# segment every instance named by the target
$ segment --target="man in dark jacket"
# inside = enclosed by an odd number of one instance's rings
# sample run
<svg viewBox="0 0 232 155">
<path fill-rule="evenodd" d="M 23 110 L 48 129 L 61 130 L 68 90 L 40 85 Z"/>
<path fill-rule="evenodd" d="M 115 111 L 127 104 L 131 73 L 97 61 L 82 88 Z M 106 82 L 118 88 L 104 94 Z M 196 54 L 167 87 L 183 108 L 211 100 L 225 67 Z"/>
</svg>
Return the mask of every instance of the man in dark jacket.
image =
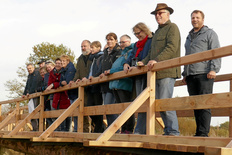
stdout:
<svg viewBox="0 0 232 155">
<path fill-rule="evenodd" d="M 70 85 L 74 82 L 79 82 L 83 78 L 87 78 L 89 74 L 89 72 L 92 62 L 89 58 L 91 52 L 90 51 L 90 46 L 91 42 L 88 40 L 83 40 L 81 44 L 81 47 L 82 53 L 78 59 L 76 66 L 76 72 L 74 77 L 72 81 L 70 81 Z M 84 119 L 84 126 L 83 131 L 85 132 L 89 132 L 89 121 L 87 116 L 85 116 Z M 75 125 L 76 123 L 77 122 L 75 116 L 74 118 L 74 131 L 77 131 L 77 125 Z M 84 106 L 87 106 L 87 96 L 85 92 L 84 101 Z M 71 104 L 72 103 L 76 100 L 71 100 Z"/>
<path fill-rule="evenodd" d="M 155 15 L 156 20 L 159 26 L 154 35 L 152 41 L 151 45 L 151 49 L 146 58 L 142 60 L 143 64 L 147 64 L 149 70 L 151 70 L 155 63 L 166 60 L 178 57 L 180 56 L 180 33 L 178 28 L 176 24 L 172 23 L 170 20 L 170 14 L 172 14 L 174 10 L 170 7 L 169 7 L 164 3 L 159 3 L 156 8 L 151 14 Z M 174 88 L 175 80 L 176 78 L 180 78 L 181 74 L 180 73 L 180 66 L 171 68 L 159 71 L 156 72 L 156 99 L 172 98 Z M 179 129 L 178 122 L 176 114 L 176 111 L 166 111 L 164 112 L 160 112 L 163 121 L 165 126 L 164 131 L 164 135 L 179 135 Z"/>
<path fill-rule="evenodd" d="M 30 94 L 36 93 L 40 83 L 41 83 L 42 79 L 38 70 L 35 70 L 35 68 L 33 64 L 32 63 L 28 63 L 30 64 L 27 64 L 27 69 L 29 74 L 27 80 L 25 89 L 22 97 L 24 98 Z M 33 129 L 33 131 L 38 131 L 38 121 L 34 119 L 32 119 L 31 122 Z M 39 97 L 32 99 L 34 104 L 34 108 L 36 108 L 39 104 Z"/>
<path fill-rule="evenodd" d="M 187 83 L 188 91 L 190 96 L 195 95 L 207 94 L 211 94 L 213 89 L 214 78 L 216 77 L 216 73 L 220 71 L 221 65 L 221 58 L 196 63 L 187 65 L 184 66 L 184 72 L 181 74 L 185 77 L 183 81 Z M 221 47 L 220 46 L 217 34 L 211 29 L 204 25 L 204 13 L 199 10 L 194 10 L 191 15 L 192 22 L 193 28 L 187 37 L 185 45 L 186 55 L 194 54 L 197 53 L 217 48 Z M 195 136 L 207 137 L 210 129 L 211 113 L 211 109 L 201 109 L 197 110 L 194 110 L 195 119 L 197 127 L 196 131 Z"/>
</svg>

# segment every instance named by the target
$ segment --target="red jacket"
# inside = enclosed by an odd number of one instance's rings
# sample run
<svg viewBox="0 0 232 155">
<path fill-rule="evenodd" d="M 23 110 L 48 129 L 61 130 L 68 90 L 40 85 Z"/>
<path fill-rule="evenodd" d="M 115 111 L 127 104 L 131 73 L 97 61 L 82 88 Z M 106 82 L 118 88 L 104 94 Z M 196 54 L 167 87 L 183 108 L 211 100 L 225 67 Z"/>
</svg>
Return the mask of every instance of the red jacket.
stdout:
<svg viewBox="0 0 232 155">
<path fill-rule="evenodd" d="M 55 93 L 53 97 L 53 102 L 52 104 L 53 108 L 58 109 L 67 109 L 70 105 L 70 99 L 68 97 L 67 91 L 62 92 L 56 93 Z M 59 72 L 54 68 L 50 73 L 48 82 L 48 86 L 53 83 L 53 88 L 55 89 L 59 87 L 60 78 L 61 76 L 60 72 Z M 59 104 L 59 108 L 58 106 Z"/>
</svg>

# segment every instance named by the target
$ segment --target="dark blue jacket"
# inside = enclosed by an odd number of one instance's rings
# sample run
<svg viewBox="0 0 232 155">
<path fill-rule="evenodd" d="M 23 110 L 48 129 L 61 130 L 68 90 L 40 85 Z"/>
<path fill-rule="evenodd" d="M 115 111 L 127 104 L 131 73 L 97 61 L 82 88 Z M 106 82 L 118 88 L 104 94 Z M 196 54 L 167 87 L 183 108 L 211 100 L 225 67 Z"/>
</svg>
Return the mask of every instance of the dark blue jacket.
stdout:
<svg viewBox="0 0 232 155">
<path fill-rule="evenodd" d="M 65 67 L 67 68 L 62 68 L 61 73 L 60 84 L 60 86 L 64 86 L 61 83 L 62 81 L 66 81 L 68 85 L 69 83 L 69 82 L 73 80 L 74 76 L 75 76 L 76 70 L 72 62 L 68 62 L 70 63 Z M 76 99 L 78 95 L 77 93 L 77 89 L 71 89 L 73 90 L 68 90 L 68 93 L 69 99 L 74 100 Z"/>
<path fill-rule="evenodd" d="M 138 57 L 138 61 L 140 61 L 144 59 L 147 55 L 149 51 L 151 48 L 151 44 L 152 38 L 148 38 L 146 43 L 145 44 L 144 48 L 143 49 L 139 54 Z M 131 53 L 131 55 L 129 55 L 125 63 L 129 64 L 131 67 L 132 59 L 135 58 L 136 52 L 138 48 L 136 47 L 137 43 L 137 41 L 134 45 L 133 49 Z"/>
</svg>

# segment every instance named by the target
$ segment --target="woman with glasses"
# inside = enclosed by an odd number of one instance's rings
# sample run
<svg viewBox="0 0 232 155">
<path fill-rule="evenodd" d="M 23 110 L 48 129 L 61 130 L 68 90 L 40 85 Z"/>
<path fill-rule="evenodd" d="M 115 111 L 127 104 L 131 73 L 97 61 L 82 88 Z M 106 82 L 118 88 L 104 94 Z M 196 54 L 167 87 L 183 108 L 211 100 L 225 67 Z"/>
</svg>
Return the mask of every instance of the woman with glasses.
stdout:
<svg viewBox="0 0 232 155">
<path fill-rule="evenodd" d="M 136 24 L 133 28 L 134 35 L 138 38 L 138 40 L 135 44 L 132 53 L 127 59 L 124 65 L 124 69 L 125 73 L 127 73 L 133 69 L 133 67 L 139 66 L 138 65 L 137 61 L 138 62 L 144 59 L 147 55 L 151 47 L 152 35 L 152 33 L 148 27 L 144 23 L 140 22 L 141 23 Z M 147 75 L 145 74 L 137 76 L 135 78 L 136 95 L 138 96 L 146 87 L 147 85 Z M 146 117 L 146 113 L 139 113 L 138 116 L 136 128 L 135 127 L 134 133 L 139 134 L 144 134 L 146 133 L 146 129 L 144 125 L 143 119 L 142 118 Z"/>
</svg>

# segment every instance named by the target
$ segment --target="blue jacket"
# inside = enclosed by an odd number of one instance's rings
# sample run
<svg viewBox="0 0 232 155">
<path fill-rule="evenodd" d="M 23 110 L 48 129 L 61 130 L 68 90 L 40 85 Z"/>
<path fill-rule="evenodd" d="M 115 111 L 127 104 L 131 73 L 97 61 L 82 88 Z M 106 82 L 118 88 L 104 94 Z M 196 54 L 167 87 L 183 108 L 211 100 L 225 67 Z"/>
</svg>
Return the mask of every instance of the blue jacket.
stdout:
<svg viewBox="0 0 232 155">
<path fill-rule="evenodd" d="M 220 46 L 217 34 L 211 29 L 206 26 L 205 26 L 195 35 L 197 36 L 193 39 L 192 40 L 193 30 L 190 31 L 188 36 L 187 37 L 185 45 L 185 49 L 186 51 L 185 55 L 188 55 L 205 51 L 217 48 L 221 47 Z M 184 76 L 194 75 L 201 74 L 206 74 L 210 72 L 211 71 L 219 72 L 219 71 L 221 67 L 221 58 L 217 58 L 219 59 L 216 59 L 205 61 L 187 65 L 184 66 L 184 70 L 182 74 Z"/>
<path fill-rule="evenodd" d="M 67 84 L 71 81 L 72 81 L 75 75 L 76 71 L 76 70 L 72 62 L 68 62 L 70 63 L 65 67 L 67 68 L 62 68 L 61 73 L 60 84 L 60 86 L 64 86 L 61 83 L 62 81 L 66 81 L 67 83 Z M 74 100 L 76 99 L 78 95 L 77 93 L 77 89 L 71 89 L 73 90 L 68 90 L 68 93 L 69 99 Z"/>
<path fill-rule="evenodd" d="M 139 54 L 138 57 L 138 61 L 140 61 L 144 59 L 147 55 L 151 47 L 151 44 L 152 38 L 148 38 L 146 43 L 145 44 L 144 48 L 143 49 Z M 125 63 L 129 64 L 131 67 L 132 59 L 135 58 L 136 52 L 138 48 L 136 47 L 137 41 L 134 45 L 133 49 L 131 53 L 128 57 Z"/>
<path fill-rule="evenodd" d="M 131 45 L 125 48 L 122 52 L 120 57 L 116 59 L 116 60 L 113 64 L 111 69 L 110 70 L 110 74 L 112 74 L 116 72 L 122 71 L 123 69 L 123 65 L 125 62 L 128 56 L 129 58 L 132 53 L 132 51 L 134 44 L 131 44 Z M 133 85 L 133 80 L 130 78 L 125 78 L 121 79 L 112 81 L 109 82 L 109 88 L 112 89 L 120 89 L 128 91 L 130 91 L 131 93 Z"/>
</svg>

